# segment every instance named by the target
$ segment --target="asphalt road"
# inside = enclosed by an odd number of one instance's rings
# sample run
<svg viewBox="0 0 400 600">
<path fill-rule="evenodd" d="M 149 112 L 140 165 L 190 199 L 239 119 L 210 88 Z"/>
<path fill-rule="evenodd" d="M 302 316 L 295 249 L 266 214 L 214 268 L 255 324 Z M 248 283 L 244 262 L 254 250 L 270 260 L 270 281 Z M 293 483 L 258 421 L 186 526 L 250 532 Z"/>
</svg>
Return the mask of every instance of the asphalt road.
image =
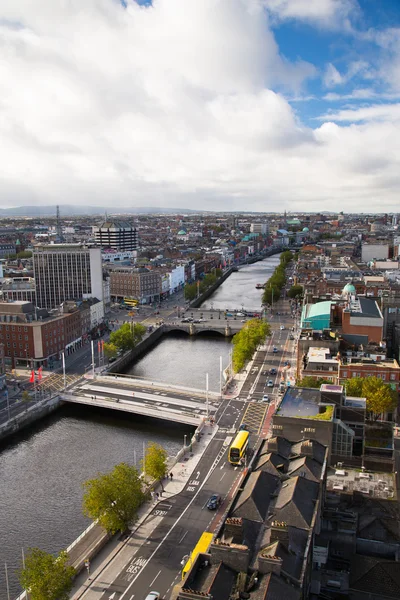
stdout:
<svg viewBox="0 0 400 600">
<path fill-rule="evenodd" d="M 148 592 L 155 589 L 160 592 L 162 598 L 168 598 L 175 584 L 179 583 L 182 569 L 181 562 L 184 556 L 189 555 L 203 531 L 213 531 L 217 528 L 242 476 L 242 468 L 232 466 L 227 460 L 227 451 L 231 441 L 239 425 L 251 407 L 259 408 L 258 424 L 252 428 L 251 445 L 256 445 L 264 428 L 269 426 L 277 397 L 278 389 L 275 385 L 272 403 L 262 403 L 257 399 L 267 391 L 272 392 L 266 385 L 271 376 L 263 373 L 273 367 L 280 371 L 283 361 L 290 358 L 287 352 L 288 337 L 294 321 L 289 314 L 275 317 L 272 321 L 272 336 L 265 349 L 257 353 L 254 366 L 248 374 L 239 399 L 224 400 L 216 412 L 216 421 L 219 427 L 218 433 L 209 444 L 197 467 L 195 472 L 181 493 L 165 500 L 155 508 L 150 518 L 154 520 L 154 527 L 146 537 L 141 538 L 136 535 L 132 547 L 132 557 L 124 563 L 114 581 L 100 597 L 105 600 L 112 596 L 114 600 L 143 600 Z M 216 492 L 223 497 L 223 503 L 219 510 L 215 513 L 206 508 L 207 499 Z M 272 350 L 274 345 L 280 346 L 279 354 L 274 354 Z M 274 379 L 280 381 L 280 373 Z M 284 325 L 285 329 L 281 332 L 280 325 Z"/>
</svg>

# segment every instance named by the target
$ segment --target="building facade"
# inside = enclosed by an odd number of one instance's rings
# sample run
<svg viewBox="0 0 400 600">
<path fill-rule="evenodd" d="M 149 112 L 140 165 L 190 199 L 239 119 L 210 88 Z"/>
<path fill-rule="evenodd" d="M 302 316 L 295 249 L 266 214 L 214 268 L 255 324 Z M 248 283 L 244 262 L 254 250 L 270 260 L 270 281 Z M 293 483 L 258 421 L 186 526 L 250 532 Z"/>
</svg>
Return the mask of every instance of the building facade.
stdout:
<svg viewBox="0 0 400 600">
<path fill-rule="evenodd" d="M 116 301 L 120 301 L 124 298 L 138 299 L 140 303 L 144 304 L 159 300 L 162 292 L 162 278 L 160 273 L 151 271 L 144 268 L 119 268 L 113 269 L 110 273 L 110 290 L 112 299 Z"/>
<path fill-rule="evenodd" d="M 109 222 L 105 221 L 100 227 L 94 227 L 94 234 L 96 243 L 103 248 L 109 248 L 121 251 L 132 251 L 138 249 L 138 233 L 136 228 L 126 222 Z"/>
<path fill-rule="evenodd" d="M 3 299 L 7 301 L 13 301 L 15 300 L 31 302 L 36 305 L 36 288 L 34 279 L 30 277 L 13 277 L 15 278 L 6 279 L 3 284 L 1 290 L 3 294 Z"/>
<path fill-rule="evenodd" d="M 36 285 L 36 298 L 37 304 L 40 308 L 53 309 L 57 307 L 66 300 L 80 300 L 94 297 L 101 301 L 103 300 L 103 282 L 101 256 L 101 249 L 78 244 L 52 244 L 35 246 L 33 253 L 34 274 Z"/>
</svg>

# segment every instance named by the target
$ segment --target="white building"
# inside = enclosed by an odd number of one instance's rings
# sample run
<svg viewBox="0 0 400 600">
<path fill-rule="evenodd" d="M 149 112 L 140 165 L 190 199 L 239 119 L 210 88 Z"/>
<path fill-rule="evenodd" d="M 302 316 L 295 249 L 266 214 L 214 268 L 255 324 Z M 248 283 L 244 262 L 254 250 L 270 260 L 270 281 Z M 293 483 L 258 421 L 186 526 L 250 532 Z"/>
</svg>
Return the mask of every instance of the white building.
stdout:
<svg viewBox="0 0 400 600">
<path fill-rule="evenodd" d="M 255 222 L 251 223 L 250 228 L 251 233 L 256 233 L 264 235 L 268 235 L 269 233 L 269 223 L 267 222 Z"/>
<path fill-rule="evenodd" d="M 362 243 L 361 258 L 363 262 L 367 263 L 375 259 L 382 260 L 386 260 L 389 255 L 389 244 L 372 244 Z"/>
<path fill-rule="evenodd" d="M 101 324 L 104 320 L 104 315 L 105 313 L 104 308 L 104 304 L 103 300 L 98 302 L 91 303 L 90 310 L 90 325 L 91 329 Z"/>
<path fill-rule="evenodd" d="M 38 245 L 33 248 L 33 262 L 36 287 L 36 304 L 41 308 L 54 309 L 67 300 L 82 300 L 92 298 L 96 298 L 103 302 L 103 283 L 101 253 L 100 248 L 86 246 L 82 244 L 52 244 L 48 245 Z"/>
<path fill-rule="evenodd" d="M 169 274 L 169 286 L 171 294 L 175 292 L 183 286 L 185 282 L 185 270 L 183 265 L 179 265 L 171 270 Z"/>
</svg>

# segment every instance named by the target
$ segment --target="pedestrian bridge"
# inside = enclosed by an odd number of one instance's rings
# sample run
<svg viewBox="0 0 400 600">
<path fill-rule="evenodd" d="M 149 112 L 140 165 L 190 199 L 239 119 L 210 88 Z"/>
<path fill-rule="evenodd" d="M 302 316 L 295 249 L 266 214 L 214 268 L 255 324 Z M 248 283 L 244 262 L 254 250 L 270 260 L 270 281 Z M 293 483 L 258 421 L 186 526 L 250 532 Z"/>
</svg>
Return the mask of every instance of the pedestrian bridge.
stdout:
<svg viewBox="0 0 400 600">
<path fill-rule="evenodd" d="M 202 390 L 165 389 L 152 385 L 153 389 L 143 388 L 140 382 L 135 381 L 135 387 L 128 378 L 101 377 L 84 383 L 67 392 L 61 392 L 60 397 L 65 402 L 95 406 L 101 408 L 116 410 L 179 423 L 183 423 L 197 427 L 203 420 L 213 416 L 219 405 L 219 396 L 214 393 L 205 394 Z"/>
</svg>

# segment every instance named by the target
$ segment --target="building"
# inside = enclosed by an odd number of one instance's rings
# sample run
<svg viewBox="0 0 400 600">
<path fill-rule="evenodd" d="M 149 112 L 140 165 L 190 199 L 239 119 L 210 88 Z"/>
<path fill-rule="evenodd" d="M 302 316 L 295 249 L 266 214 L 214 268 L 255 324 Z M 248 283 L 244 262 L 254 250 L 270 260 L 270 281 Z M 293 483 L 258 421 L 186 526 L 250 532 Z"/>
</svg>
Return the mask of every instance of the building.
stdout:
<svg viewBox="0 0 400 600">
<path fill-rule="evenodd" d="M 385 260 L 389 258 L 389 250 L 390 246 L 389 243 L 366 243 L 362 242 L 361 255 L 362 262 L 367 263 L 375 259 L 381 260 Z"/>
<path fill-rule="evenodd" d="M 34 274 L 36 286 L 36 299 L 38 307 L 50 310 L 57 307 L 66 300 L 81 300 L 89 298 L 96 298 L 101 301 L 103 300 L 103 278 L 100 248 L 92 247 L 81 244 L 52 244 L 34 246 L 33 256 Z"/>
<path fill-rule="evenodd" d="M 121 301 L 125 297 L 139 300 L 140 304 L 152 303 L 150 302 L 159 301 L 162 291 L 162 278 L 160 273 L 143 268 L 125 268 L 121 267 L 110 270 L 110 290 L 111 296 L 114 301 Z"/>
<path fill-rule="evenodd" d="M 315 440 L 329 448 L 329 465 L 341 460 L 356 467 L 364 466 L 371 469 L 392 472 L 394 467 L 394 447 L 391 423 L 381 422 L 370 423 L 367 419 L 366 399 L 346 396 L 341 385 L 322 384 L 320 389 L 295 387 L 287 389 L 276 412 L 273 416 L 272 427 L 273 435 L 282 436 L 292 442 L 300 440 L 304 437 Z"/>
<path fill-rule="evenodd" d="M 106 221 L 99 227 L 94 227 L 94 234 L 96 243 L 104 249 L 109 248 L 120 251 L 132 251 L 138 249 L 138 234 L 137 229 L 127 222 L 121 221 Z"/>
<path fill-rule="evenodd" d="M 6 387 L 6 377 L 5 358 L 5 350 L 4 343 L 0 343 L 0 391 L 4 390 Z"/>
<path fill-rule="evenodd" d="M 385 383 L 389 384 L 394 391 L 400 392 L 400 366 L 396 359 L 382 359 L 376 360 L 371 355 L 365 356 L 365 354 L 353 356 L 350 351 L 348 356 L 344 356 L 339 362 L 338 376 L 340 384 L 344 384 L 347 379 L 358 377 L 364 378 L 367 377 L 376 377 Z"/>
<path fill-rule="evenodd" d="M 342 332 L 343 336 L 352 335 L 364 336 L 369 343 L 373 342 L 379 344 L 383 338 L 383 326 L 384 322 L 382 313 L 376 301 L 372 299 L 351 295 L 342 311 Z"/>
<path fill-rule="evenodd" d="M 251 223 L 250 228 L 251 233 L 261 234 L 264 235 L 268 235 L 269 233 L 269 223 L 267 222 L 255 222 Z"/>
<path fill-rule="evenodd" d="M 5 358 L 13 368 L 19 365 L 30 366 L 36 368 L 42 365 L 50 365 L 55 360 L 59 360 L 62 352 L 69 354 L 82 346 L 87 336 L 90 325 L 90 306 L 66 305 L 65 312 L 55 311 L 52 315 L 45 309 L 36 309 L 32 303 L 19 301 L 0 303 L 0 344 L 4 345 Z"/>
<path fill-rule="evenodd" d="M 101 255 L 103 262 L 107 262 L 111 263 L 118 262 L 132 262 L 136 259 L 138 254 L 136 250 L 132 250 L 118 251 L 112 250 L 103 250 Z"/>
<path fill-rule="evenodd" d="M 316 304 L 307 304 L 303 307 L 301 319 L 301 325 L 302 329 L 322 330 L 330 328 L 331 324 L 332 301 L 323 301 Z"/>
<path fill-rule="evenodd" d="M 6 257 L 8 256 L 16 253 L 16 247 L 15 243 L 1 243 L 0 246 L 0 257 Z"/>
<path fill-rule="evenodd" d="M 35 280 L 30 277 L 13 277 L 11 278 L 7 278 L 3 283 L 1 289 L 3 296 L 3 300 L 8 301 L 18 300 L 31 302 L 36 306 L 36 291 Z"/>
</svg>

